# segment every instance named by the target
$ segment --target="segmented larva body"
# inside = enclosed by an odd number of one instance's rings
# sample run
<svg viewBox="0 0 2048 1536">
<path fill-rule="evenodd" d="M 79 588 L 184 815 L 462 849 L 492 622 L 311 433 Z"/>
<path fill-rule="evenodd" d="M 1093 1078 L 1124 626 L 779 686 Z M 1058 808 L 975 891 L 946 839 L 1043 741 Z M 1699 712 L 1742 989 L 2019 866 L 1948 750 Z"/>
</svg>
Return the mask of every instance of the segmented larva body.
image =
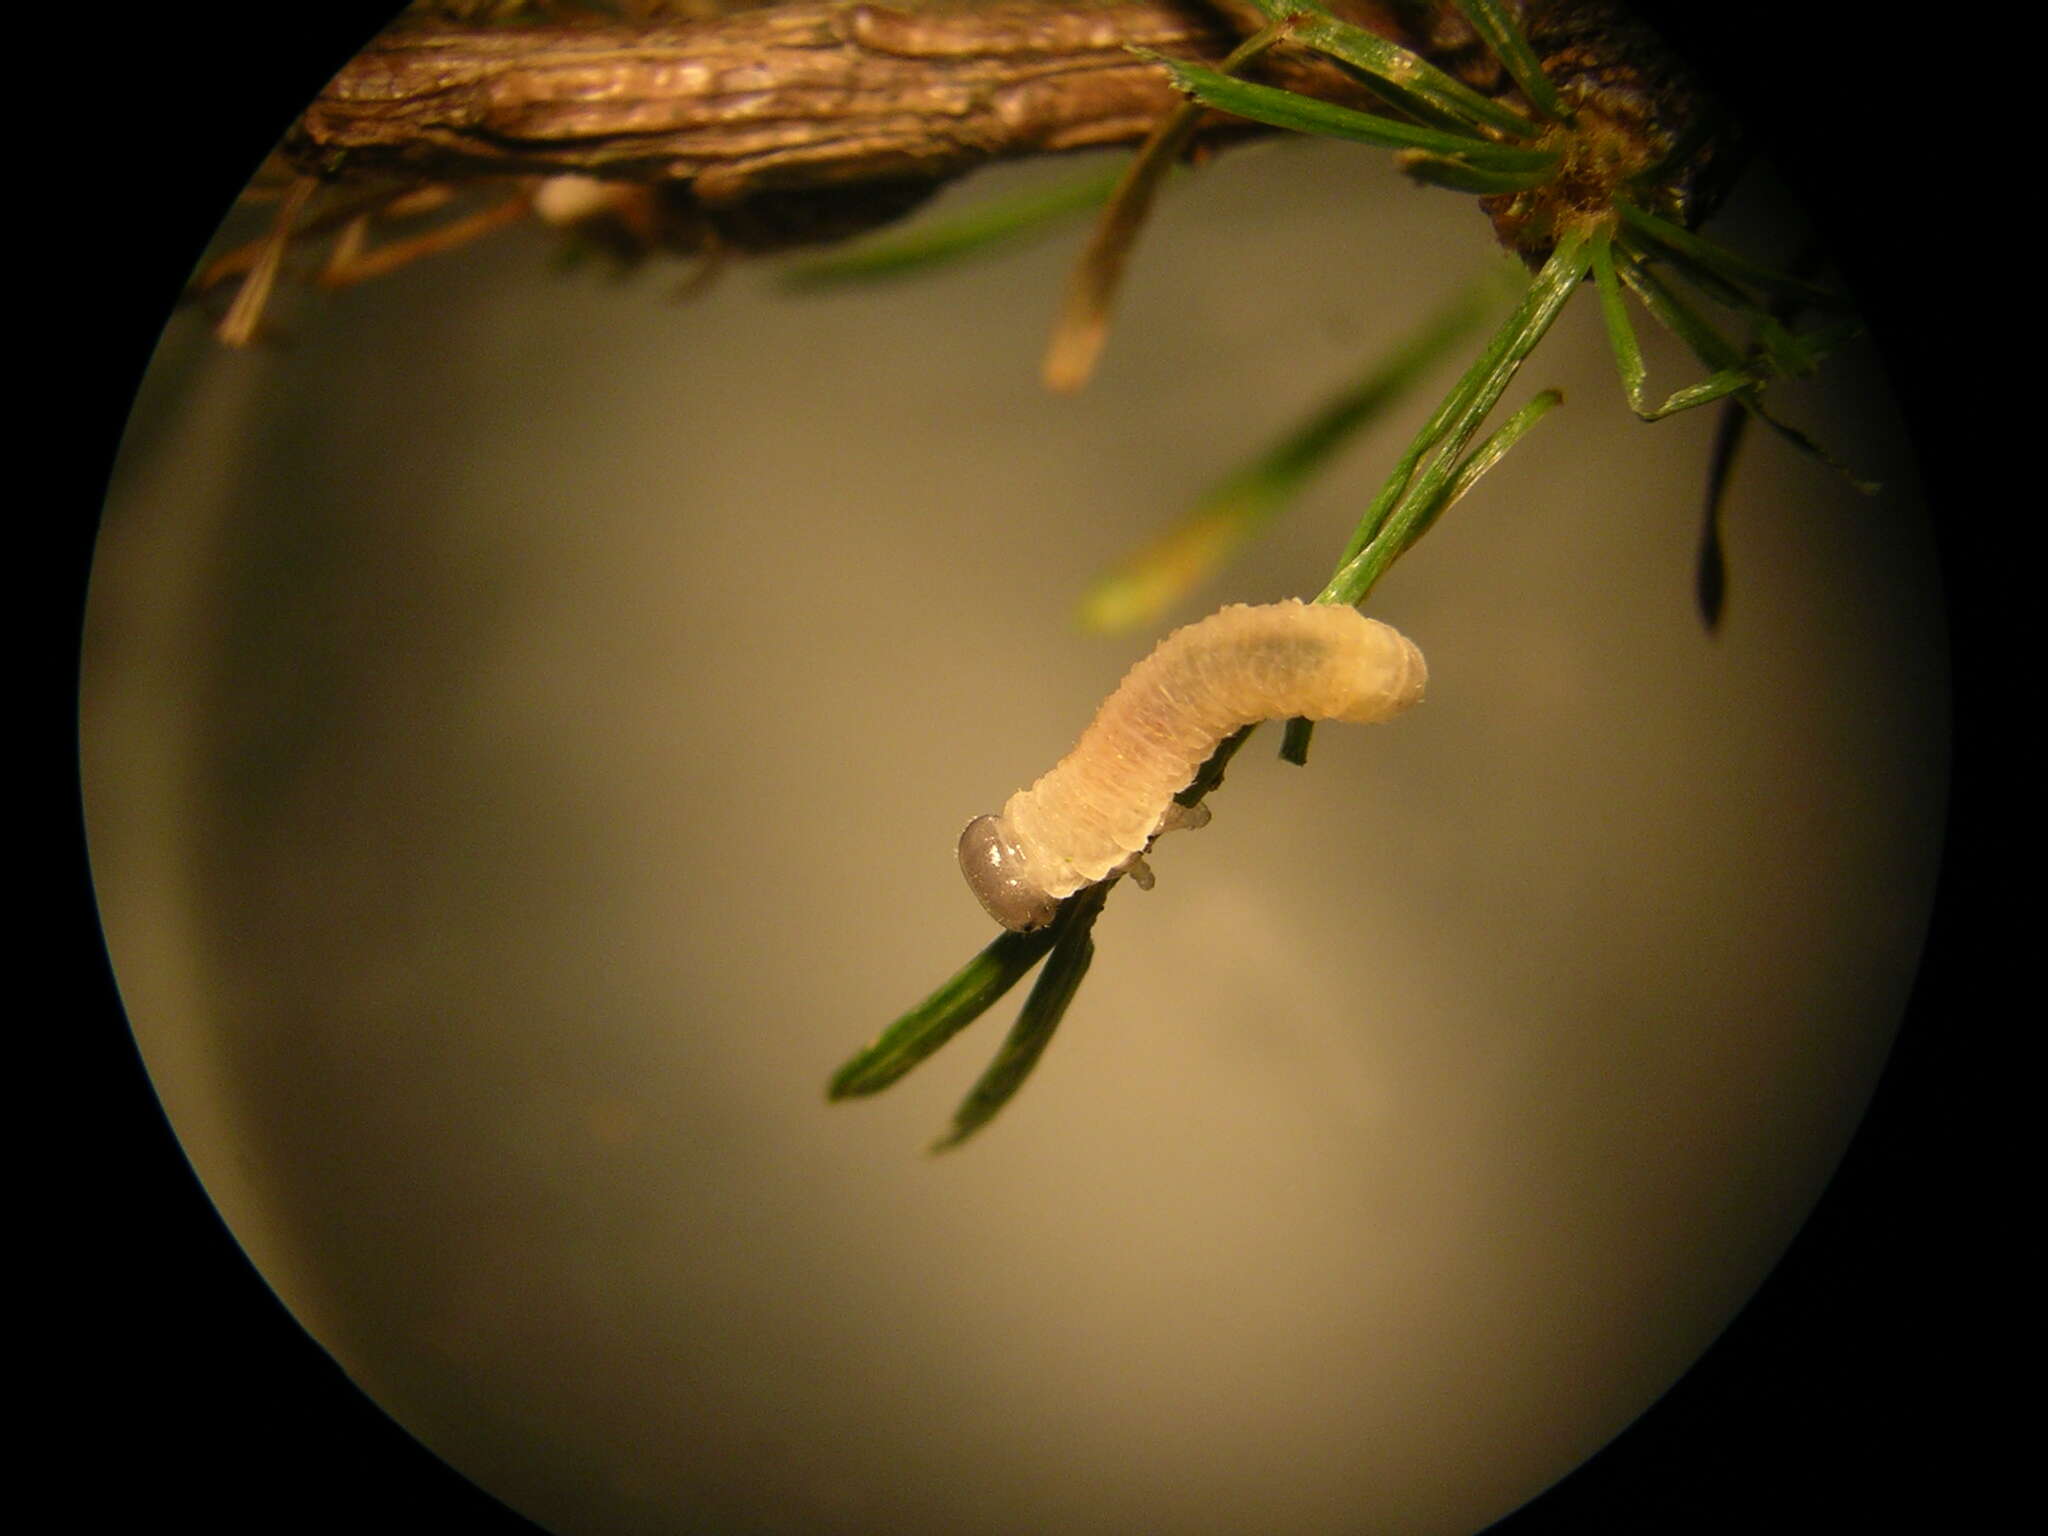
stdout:
<svg viewBox="0 0 2048 1536">
<path fill-rule="evenodd" d="M 1225 737 L 1255 721 L 1296 716 L 1368 723 L 1389 720 L 1423 698 L 1427 668 L 1417 647 L 1397 631 L 1346 606 L 1287 601 L 1269 605 L 1233 605 L 1172 633 L 1130 670 L 1067 756 L 1029 788 L 1014 793 L 999 814 L 977 817 L 960 837 L 959 855 L 968 882 L 993 918 L 1016 931 L 1048 923 L 1060 900 L 1129 866 L 1178 809 L 1173 801 Z"/>
</svg>

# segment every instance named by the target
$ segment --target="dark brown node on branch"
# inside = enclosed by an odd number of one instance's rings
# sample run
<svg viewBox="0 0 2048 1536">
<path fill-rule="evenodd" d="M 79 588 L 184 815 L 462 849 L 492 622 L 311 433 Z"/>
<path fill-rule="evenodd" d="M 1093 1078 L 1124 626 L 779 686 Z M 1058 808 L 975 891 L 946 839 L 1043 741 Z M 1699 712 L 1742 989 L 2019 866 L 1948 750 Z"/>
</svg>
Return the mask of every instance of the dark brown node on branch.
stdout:
<svg viewBox="0 0 2048 1536">
<path fill-rule="evenodd" d="M 1539 188 L 1480 199 L 1502 244 L 1536 267 L 1549 256 L 1559 229 L 1603 214 L 1622 190 L 1639 204 L 1684 227 L 1694 228 L 1717 207 L 1742 159 L 1737 132 L 1659 36 L 1617 0 L 1535 0 L 1515 6 L 1543 68 L 1573 114 L 1573 124 L 1555 126 L 1543 141 L 1564 158 L 1560 175 Z M 1453 10 L 1440 26 L 1437 44 L 1469 62 L 1479 42 Z M 1524 103 L 1495 64 L 1491 88 Z M 1465 67 L 1484 71 L 1492 56 Z"/>
</svg>

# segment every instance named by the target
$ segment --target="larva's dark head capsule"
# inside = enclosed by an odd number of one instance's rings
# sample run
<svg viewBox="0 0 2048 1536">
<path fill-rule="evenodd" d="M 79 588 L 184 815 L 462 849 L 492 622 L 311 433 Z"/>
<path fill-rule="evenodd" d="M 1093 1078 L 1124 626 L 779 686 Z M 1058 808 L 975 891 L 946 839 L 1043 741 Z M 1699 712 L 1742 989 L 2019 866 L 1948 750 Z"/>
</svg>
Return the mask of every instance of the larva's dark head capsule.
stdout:
<svg viewBox="0 0 2048 1536">
<path fill-rule="evenodd" d="M 1015 843 L 1001 815 L 977 816 L 964 830 L 959 843 L 959 859 L 968 884 L 989 914 L 1004 927 L 1018 932 L 1041 928 L 1052 920 L 1060 900 L 1047 894 L 1030 875 L 1027 859 Z"/>
</svg>

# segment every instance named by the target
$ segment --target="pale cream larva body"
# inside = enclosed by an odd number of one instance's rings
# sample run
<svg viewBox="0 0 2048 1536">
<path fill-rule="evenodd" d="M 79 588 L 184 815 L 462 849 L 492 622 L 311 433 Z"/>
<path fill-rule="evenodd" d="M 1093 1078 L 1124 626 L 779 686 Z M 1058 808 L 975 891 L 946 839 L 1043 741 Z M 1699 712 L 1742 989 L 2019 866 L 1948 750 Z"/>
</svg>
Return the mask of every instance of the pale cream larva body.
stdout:
<svg viewBox="0 0 2048 1536">
<path fill-rule="evenodd" d="M 1178 810 L 1172 797 L 1187 785 L 1224 737 L 1257 720 L 1298 717 L 1371 723 L 1387 720 L 1422 700 L 1426 666 L 1418 647 L 1397 631 L 1348 607 L 1288 601 L 1269 605 L 1233 605 L 1172 633 L 1130 670 L 1068 755 L 1034 784 L 1012 795 L 999 815 L 977 817 L 962 834 L 959 857 L 968 882 L 992 916 L 1011 930 L 1028 930 L 1048 923 L 1060 900 L 1129 866 Z"/>
</svg>

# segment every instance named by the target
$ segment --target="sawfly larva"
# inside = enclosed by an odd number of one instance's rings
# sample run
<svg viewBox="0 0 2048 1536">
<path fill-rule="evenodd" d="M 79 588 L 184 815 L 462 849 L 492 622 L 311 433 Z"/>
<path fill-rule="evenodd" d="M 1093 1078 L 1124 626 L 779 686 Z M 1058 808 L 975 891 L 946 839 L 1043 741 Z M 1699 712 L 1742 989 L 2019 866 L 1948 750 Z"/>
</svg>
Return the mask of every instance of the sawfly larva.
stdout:
<svg viewBox="0 0 2048 1536">
<path fill-rule="evenodd" d="M 1068 755 L 1036 783 L 1012 795 L 999 814 L 976 817 L 960 836 L 959 859 L 969 884 L 991 916 L 1010 930 L 1034 930 L 1050 921 L 1061 899 L 1125 870 L 1143 876 L 1139 861 L 1151 840 L 1165 830 L 1207 820 L 1199 810 L 1190 816 L 1174 800 L 1225 737 L 1258 720 L 1299 717 L 1372 723 L 1387 720 L 1421 700 L 1426 682 L 1425 660 L 1415 645 L 1397 631 L 1346 606 L 1286 601 L 1269 605 L 1233 605 L 1172 633 L 1130 670 Z"/>
</svg>

